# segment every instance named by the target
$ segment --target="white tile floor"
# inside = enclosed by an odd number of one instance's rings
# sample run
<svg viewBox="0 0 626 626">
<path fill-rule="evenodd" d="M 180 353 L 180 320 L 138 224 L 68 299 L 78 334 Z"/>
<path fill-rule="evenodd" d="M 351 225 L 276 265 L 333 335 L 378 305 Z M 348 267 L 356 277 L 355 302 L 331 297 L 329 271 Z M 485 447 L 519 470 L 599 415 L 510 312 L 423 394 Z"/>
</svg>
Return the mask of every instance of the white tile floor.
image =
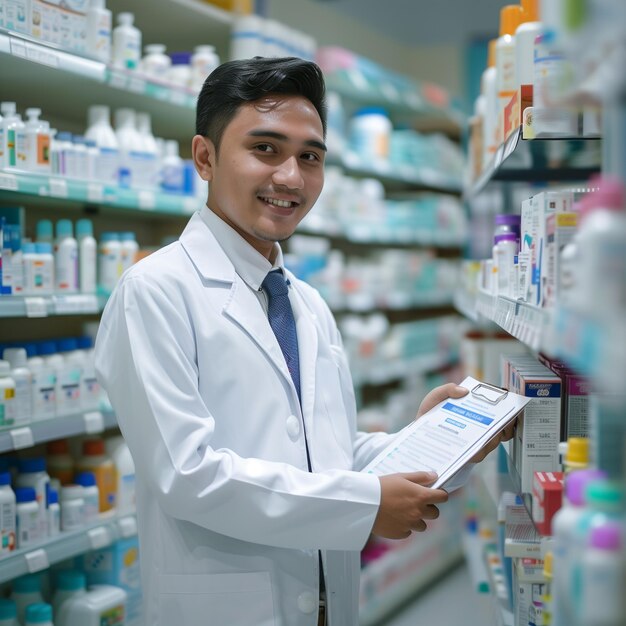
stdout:
<svg viewBox="0 0 626 626">
<path fill-rule="evenodd" d="M 474 588 L 467 566 L 463 564 L 446 575 L 429 588 L 425 590 L 401 611 L 380 624 L 386 626 L 488 626 L 495 623 L 489 597 L 479 595 Z"/>
</svg>

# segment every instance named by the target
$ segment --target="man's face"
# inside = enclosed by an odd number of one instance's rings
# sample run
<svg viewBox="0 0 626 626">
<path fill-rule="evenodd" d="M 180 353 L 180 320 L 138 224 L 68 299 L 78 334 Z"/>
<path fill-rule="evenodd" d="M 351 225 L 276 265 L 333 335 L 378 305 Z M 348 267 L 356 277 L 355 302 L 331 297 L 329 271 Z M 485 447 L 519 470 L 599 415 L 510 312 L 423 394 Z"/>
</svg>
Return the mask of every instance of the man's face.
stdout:
<svg viewBox="0 0 626 626">
<path fill-rule="evenodd" d="M 269 258 L 275 242 L 289 238 L 316 201 L 322 189 L 325 152 L 322 124 L 319 115 L 311 102 L 304 97 L 274 95 L 257 102 L 242 105 L 224 131 L 217 158 L 211 142 L 207 140 L 208 152 L 209 207 L 236 230 L 259 252 Z"/>
</svg>

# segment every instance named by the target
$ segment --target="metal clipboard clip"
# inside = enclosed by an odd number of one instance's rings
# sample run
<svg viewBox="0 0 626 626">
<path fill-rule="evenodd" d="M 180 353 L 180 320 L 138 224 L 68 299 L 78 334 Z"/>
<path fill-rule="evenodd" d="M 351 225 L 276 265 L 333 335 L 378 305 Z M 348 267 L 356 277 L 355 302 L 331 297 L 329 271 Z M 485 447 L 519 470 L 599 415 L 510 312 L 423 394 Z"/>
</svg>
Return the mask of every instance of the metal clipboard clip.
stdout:
<svg viewBox="0 0 626 626">
<path fill-rule="evenodd" d="M 508 395 L 508 391 L 484 383 L 480 383 L 471 390 L 471 394 L 477 398 L 492 405 L 496 405 Z"/>
</svg>

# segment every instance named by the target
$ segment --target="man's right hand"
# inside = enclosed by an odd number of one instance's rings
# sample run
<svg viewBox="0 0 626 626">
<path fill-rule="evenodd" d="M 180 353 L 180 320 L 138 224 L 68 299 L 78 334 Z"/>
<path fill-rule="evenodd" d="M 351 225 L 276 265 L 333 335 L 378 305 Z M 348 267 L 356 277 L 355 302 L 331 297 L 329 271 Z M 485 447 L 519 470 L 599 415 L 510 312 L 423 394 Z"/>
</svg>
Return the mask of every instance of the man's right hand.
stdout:
<svg viewBox="0 0 626 626">
<path fill-rule="evenodd" d="M 441 489 L 432 489 L 426 486 L 436 481 L 436 475 L 428 472 L 393 474 L 380 477 L 381 491 L 381 501 L 376 519 L 373 528 L 372 533 L 381 537 L 392 539 L 400 539 L 408 537 L 413 532 L 423 532 L 427 528 L 425 520 L 432 520 L 439 517 L 439 511 L 436 504 L 445 503 L 448 499 L 448 493 Z"/>
</svg>

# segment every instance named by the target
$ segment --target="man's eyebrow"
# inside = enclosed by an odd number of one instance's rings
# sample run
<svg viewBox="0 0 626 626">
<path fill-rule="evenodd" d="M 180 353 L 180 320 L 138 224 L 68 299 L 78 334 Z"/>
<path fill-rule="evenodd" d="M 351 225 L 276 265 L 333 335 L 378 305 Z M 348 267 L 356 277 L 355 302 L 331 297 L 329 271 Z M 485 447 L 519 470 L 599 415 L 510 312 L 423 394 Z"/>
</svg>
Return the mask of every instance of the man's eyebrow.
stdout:
<svg viewBox="0 0 626 626">
<path fill-rule="evenodd" d="M 280 141 L 289 141 L 289 138 L 285 135 L 281 133 L 275 131 L 262 129 L 252 130 L 247 133 L 248 136 L 257 137 L 266 137 L 273 138 Z M 317 148 L 327 153 L 327 148 L 324 143 L 316 140 L 305 140 L 304 143 L 305 145 Z"/>
</svg>

